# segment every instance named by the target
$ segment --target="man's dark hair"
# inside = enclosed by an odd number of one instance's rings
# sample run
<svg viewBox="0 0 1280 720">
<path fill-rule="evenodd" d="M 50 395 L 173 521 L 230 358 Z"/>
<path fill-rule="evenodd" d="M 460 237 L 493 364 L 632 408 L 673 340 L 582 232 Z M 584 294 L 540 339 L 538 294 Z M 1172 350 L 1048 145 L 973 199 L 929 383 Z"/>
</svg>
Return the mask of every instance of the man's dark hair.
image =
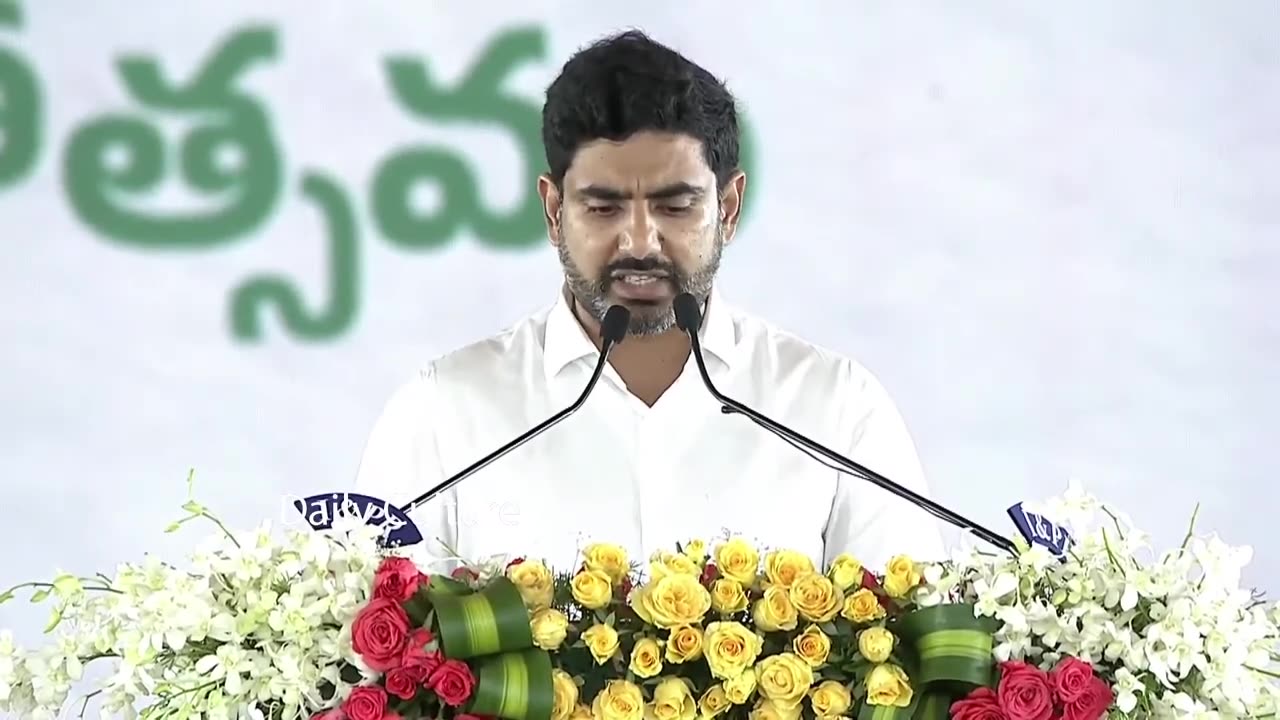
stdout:
<svg viewBox="0 0 1280 720">
<path fill-rule="evenodd" d="M 559 188 L 577 150 L 584 144 L 597 139 L 621 141 L 642 130 L 686 134 L 702 142 L 705 159 L 722 188 L 739 166 L 739 128 L 735 99 L 720 80 L 676 51 L 652 40 L 643 32 L 633 30 L 602 39 L 573 55 L 547 90 L 542 117 L 542 139 L 551 177 Z"/>
</svg>

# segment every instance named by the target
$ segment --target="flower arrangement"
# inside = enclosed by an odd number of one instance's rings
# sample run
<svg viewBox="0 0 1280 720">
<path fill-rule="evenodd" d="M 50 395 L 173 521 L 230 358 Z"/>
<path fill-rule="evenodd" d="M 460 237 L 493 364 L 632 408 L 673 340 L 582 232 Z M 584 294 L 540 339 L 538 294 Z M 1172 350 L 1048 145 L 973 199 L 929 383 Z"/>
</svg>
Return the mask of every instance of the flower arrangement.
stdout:
<svg viewBox="0 0 1280 720">
<path fill-rule="evenodd" d="M 1091 720 L 1128 717 L 1263 717 L 1275 712 L 1280 695 L 1273 671 L 1280 613 L 1237 587 L 1242 555 L 1196 537 L 1152 565 L 1137 562 L 1138 532 L 1117 519 L 1113 530 L 1086 531 L 1064 559 L 1024 543 L 1013 558 L 975 552 L 935 565 L 897 556 L 876 573 L 844 553 L 825 568 L 791 550 L 759 548 L 738 537 L 683 543 L 637 564 L 621 547 L 599 542 L 583 547 L 580 567 L 556 570 L 535 559 L 463 567 L 451 575 L 429 574 L 403 553 L 381 547 L 376 527 L 338 524 L 327 532 L 232 533 L 193 500 L 183 521 L 208 518 L 220 529 L 183 570 L 152 560 L 90 579 L 61 574 L 50 583 L 29 583 L 37 601 L 54 600 L 51 643 L 36 651 L 22 651 L 0 633 L 0 709 L 34 720 L 59 717 L 90 662 L 114 661 L 115 671 L 95 686 L 105 716 L 358 720 L 683 720 L 748 717 L 753 720 L 943 718 L 958 720 Z M 1101 506 L 1071 494 L 1044 510 L 1055 517 Z"/>
<path fill-rule="evenodd" d="M 1251 549 L 1228 547 L 1216 535 L 1200 536 L 1195 533 L 1195 514 L 1182 545 L 1159 554 L 1126 516 L 1072 483 L 1067 492 L 1036 509 L 1042 516 L 1067 529 L 1078 539 L 1075 546 L 1059 559 L 1040 546 L 1024 547 L 1016 557 L 973 551 L 951 562 L 930 567 L 912 599 L 918 603 L 971 602 L 979 615 L 997 620 L 995 655 L 998 660 L 1025 661 L 1045 671 L 1070 657 L 1089 663 L 1114 691 L 1111 717 L 1174 718 L 1265 718 L 1280 713 L 1280 604 L 1267 605 L 1259 594 L 1241 585 L 1242 571 L 1251 558 Z"/>
</svg>

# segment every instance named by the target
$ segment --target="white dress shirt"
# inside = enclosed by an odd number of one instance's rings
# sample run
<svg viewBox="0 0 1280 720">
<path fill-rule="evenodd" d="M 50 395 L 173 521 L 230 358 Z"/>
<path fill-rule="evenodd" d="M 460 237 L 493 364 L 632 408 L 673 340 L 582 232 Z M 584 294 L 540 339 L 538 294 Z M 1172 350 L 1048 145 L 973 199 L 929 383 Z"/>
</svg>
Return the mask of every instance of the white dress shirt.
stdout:
<svg viewBox="0 0 1280 720">
<path fill-rule="evenodd" d="M 474 562 L 498 555 L 535 557 L 568 571 L 580 565 L 578 550 L 589 541 L 618 543 L 638 561 L 695 537 L 711 542 L 731 534 L 753 540 L 763 548 L 792 548 L 823 564 L 846 551 L 871 568 L 882 568 L 893 554 L 943 560 L 943 542 L 934 517 L 862 479 L 835 472 L 740 415 L 724 415 L 707 391 L 691 356 L 680 376 L 651 408 L 628 392 L 613 368 L 608 366 L 585 406 L 562 422 L 458 484 L 411 514 L 431 558 L 447 558 L 443 546 Z M 561 294 L 554 304 L 501 333 L 433 360 L 393 394 L 371 432 L 358 470 L 357 491 L 402 505 L 572 403 L 584 388 L 599 354 Z M 709 373 L 721 392 L 923 495 L 929 494 L 913 442 L 888 393 L 865 368 L 733 308 L 713 291 L 700 335 Z"/>
</svg>

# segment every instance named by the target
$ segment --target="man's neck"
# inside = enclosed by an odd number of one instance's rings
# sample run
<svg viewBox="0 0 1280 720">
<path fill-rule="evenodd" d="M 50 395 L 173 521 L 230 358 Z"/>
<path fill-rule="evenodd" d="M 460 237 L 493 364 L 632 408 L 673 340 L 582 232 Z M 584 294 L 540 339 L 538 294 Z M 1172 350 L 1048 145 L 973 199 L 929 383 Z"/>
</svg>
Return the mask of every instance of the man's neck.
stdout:
<svg viewBox="0 0 1280 720">
<path fill-rule="evenodd" d="M 683 370 L 691 351 L 689 339 L 681 330 L 673 328 L 659 335 L 641 336 L 629 335 L 611 351 L 609 363 L 619 375 L 630 392 L 651 407 L 672 386 Z M 574 314 L 597 348 L 602 347 L 599 322 L 583 309 L 573 296 L 568 294 Z"/>
</svg>

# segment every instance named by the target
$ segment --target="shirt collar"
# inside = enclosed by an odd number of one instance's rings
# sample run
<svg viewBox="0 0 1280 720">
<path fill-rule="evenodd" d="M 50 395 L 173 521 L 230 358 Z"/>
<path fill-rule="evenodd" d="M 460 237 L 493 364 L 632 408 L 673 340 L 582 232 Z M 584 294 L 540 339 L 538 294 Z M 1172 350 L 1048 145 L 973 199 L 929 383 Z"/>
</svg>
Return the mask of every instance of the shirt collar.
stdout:
<svg viewBox="0 0 1280 720">
<path fill-rule="evenodd" d="M 562 289 L 548 315 L 545 332 L 543 353 L 546 376 L 550 379 L 578 360 L 598 356 L 598 350 L 575 316 L 566 292 Z M 737 338 L 733 320 L 733 311 L 713 286 L 703 312 L 703 320 L 699 335 L 704 353 L 729 367 L 735 354 Z"/>
</svg>

